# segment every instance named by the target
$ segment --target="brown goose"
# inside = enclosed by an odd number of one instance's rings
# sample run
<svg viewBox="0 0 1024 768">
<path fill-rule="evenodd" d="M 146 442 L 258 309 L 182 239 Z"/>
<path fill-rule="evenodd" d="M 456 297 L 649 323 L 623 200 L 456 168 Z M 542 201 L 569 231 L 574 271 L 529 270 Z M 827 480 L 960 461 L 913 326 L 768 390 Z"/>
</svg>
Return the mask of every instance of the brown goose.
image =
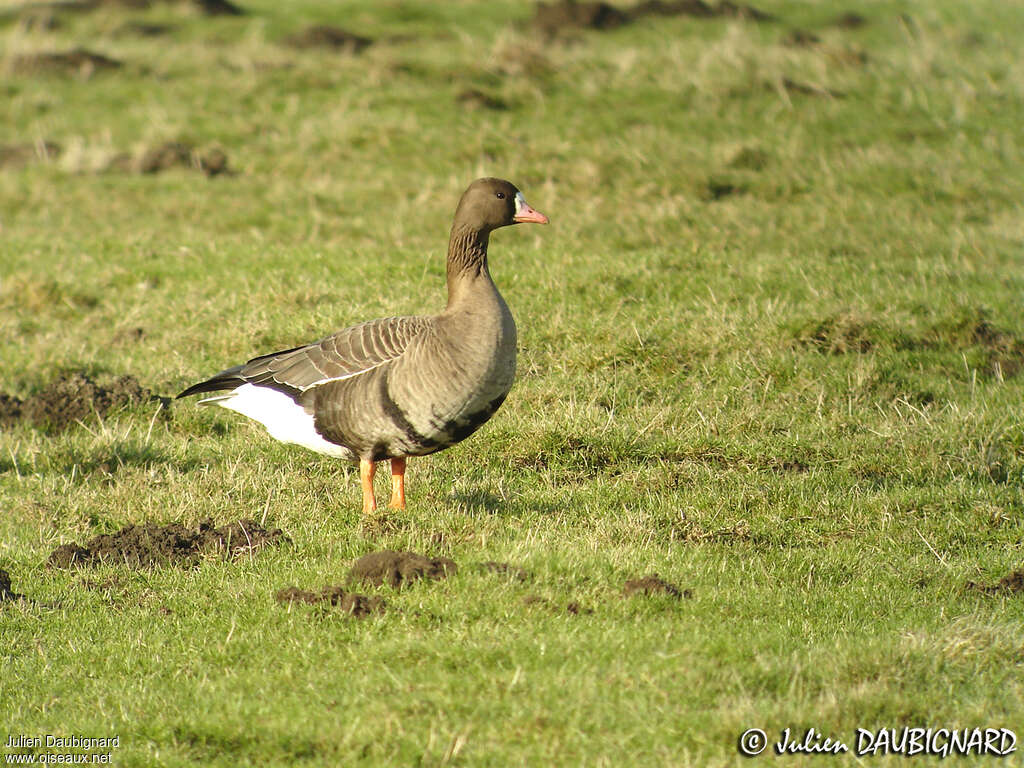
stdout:
<svg viewBox="0 0 1024 768">
<path fill-rule="evenodd" d="M 452 226 L 447 257 L 447 306 L 439 315 L 392 317 L 355 325 L 309 345 L 257 357 L 186 389 L 178 397 L 230 389 L 230 393 L 202 400 L 199 404 L 214 404 L 239 412 L 263 424 L 273 438 L 359 463 L 365 513 L 376 509 L 373 484 L 376 462 L 390 458 L 392 475 L 391 507 L 405 508 L 404 476 L 407 457 L 434 453 L 467 438 L 494 414 L 507 395 L 515 374 L 516 329 L 512 315 L 488 273 L 487 250 L 491 230 L 517 223 L 548 223 L 547 217 L 531 208 L 515 186 L 502 179 L 486 178 L 475 180 L 461 197 Z"/>
</svg>

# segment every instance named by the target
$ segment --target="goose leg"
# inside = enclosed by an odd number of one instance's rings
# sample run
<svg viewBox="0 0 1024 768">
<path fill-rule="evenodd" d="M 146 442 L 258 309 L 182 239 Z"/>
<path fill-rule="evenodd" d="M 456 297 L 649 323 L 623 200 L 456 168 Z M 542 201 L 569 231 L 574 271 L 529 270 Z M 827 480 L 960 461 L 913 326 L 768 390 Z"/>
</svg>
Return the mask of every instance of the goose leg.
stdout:
<svg viewBox="0 0 1024 768">
<path fill-rule="evenodd" d="M 404 486 L 404 478 L 406 466 L 406 458 L 401 457 L 391 459 L 392 485 L 392 493 L 389 505 L 392 508 L 405 509 L 406 505 Z"/>
<path fill-rule="evenodd" d="M 373 481 L 376 469 L 376 465 L 372 460 L 364 459 L 360 459 L 360 476 L 363 500 L 363 512 L 367 513 L 375 511 L 377 507 L 373 487 Z"/>
</svg>

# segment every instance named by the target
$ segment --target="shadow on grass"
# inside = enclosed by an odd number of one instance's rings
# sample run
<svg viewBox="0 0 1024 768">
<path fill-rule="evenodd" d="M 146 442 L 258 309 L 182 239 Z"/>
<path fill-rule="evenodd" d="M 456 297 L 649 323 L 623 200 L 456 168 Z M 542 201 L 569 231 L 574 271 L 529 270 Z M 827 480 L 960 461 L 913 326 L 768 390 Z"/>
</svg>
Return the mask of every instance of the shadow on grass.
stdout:
<svg viewBox="0 0 1024 768">
<path fill-rule="evenodd" d="M 467 512 L 501 516 L 509 516 L 522 506 L 502 497 L 492 493 L 483 487 L 455 492 L 448 497 L 457 507 L 465 508 Z M 534 513 L 545 514 L 555 513 L 564 510 L 564 506 L 556 503 L 531 501 L 528 505 L 530 511 Z"/>
<path fill-rule="evenodd" d="M 72 445 L 64 446 L 49 456 L 48 460 L 42 463 L 40 468 L 46 473 L 67 474 L 73 473 L 87 477 L 96 475 L 112 477 L 127 469 L 151 470 L 160 467 L 171 467 L 182 473 L 201 467 L 203 463 L 197 458 L 183 458 L 173 456 L 164 450 L 154 445 L 130 444 L 119 444 L 85 448 Z"/>
</svg>

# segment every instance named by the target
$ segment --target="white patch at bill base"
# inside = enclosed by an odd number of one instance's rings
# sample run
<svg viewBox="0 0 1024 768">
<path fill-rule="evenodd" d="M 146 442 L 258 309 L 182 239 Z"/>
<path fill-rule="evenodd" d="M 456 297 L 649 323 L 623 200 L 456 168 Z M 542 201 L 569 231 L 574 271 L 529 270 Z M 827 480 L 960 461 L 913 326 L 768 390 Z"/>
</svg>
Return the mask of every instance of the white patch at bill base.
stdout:
<svg viewBox="0 0 1024 768">
<path fill-rule="evenodd" d="M 523 211 L 529 207 L 521 191 L 517 191 L 515 196 L 516 208 L 515 216 L 520 215 Z"/>
</svg>

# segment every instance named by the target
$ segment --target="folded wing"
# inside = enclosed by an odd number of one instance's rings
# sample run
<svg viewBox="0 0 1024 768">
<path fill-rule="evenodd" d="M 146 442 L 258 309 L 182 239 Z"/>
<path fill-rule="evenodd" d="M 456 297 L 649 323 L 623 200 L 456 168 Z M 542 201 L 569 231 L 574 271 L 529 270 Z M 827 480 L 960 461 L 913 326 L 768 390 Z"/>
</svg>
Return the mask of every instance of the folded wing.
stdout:
<svg viewBox="0 0 1024 768">
<path fill-rule="evenodd" d="M 272 389 L 296 398 L 309 389 L 328 382 L 354 377 L 380 366 L 400 356 L 414 339 L 425 331 L 429 324 L 429 318 L 413 316 L 379 319 L 351 327 L 311 344 L 254 358 L 244 364 L 227 369 L 207 380 L 186 389 L 178 397 L 201 393 L 235 389 L 245 384 Z"/>
</svg>

